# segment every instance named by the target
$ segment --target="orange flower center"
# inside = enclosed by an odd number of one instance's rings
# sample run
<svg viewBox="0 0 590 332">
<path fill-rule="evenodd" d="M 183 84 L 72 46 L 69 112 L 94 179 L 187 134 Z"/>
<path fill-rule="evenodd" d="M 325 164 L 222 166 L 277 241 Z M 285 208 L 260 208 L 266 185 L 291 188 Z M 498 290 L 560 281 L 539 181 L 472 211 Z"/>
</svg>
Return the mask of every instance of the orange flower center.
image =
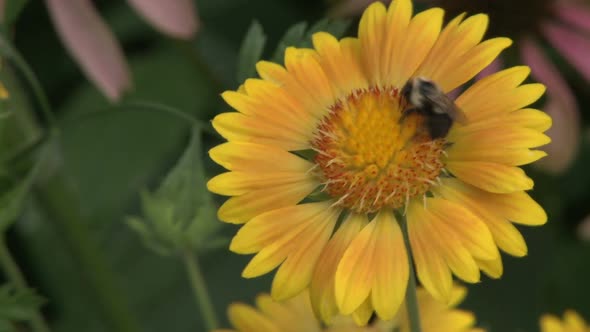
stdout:
<svg viewBox="0 0 590 332">
<path fill-rule="evenodd" d="M 359 213 L 372 213 L 384 208 L 398 208 L 405 205 L 412 197 L 424 195 L 435 182 L 444 166 L 441 159 L 445 143 L 444 139 L 431 140 L 423 126 L 424 117 L 413 114 L 400 121 L 403 108 L 401 104 L 398 89 L 385 89 L 373 88 L 369 90 L 355 91 L 344 100 L 338 102 L 330 108 L 329 114 L 324 117 L 317 128 L 312 146 L 317 153 L 315 161 L 319 167 L 324 186 L 323 190 L 336 199 L 336 204 Z"/>
</svg>

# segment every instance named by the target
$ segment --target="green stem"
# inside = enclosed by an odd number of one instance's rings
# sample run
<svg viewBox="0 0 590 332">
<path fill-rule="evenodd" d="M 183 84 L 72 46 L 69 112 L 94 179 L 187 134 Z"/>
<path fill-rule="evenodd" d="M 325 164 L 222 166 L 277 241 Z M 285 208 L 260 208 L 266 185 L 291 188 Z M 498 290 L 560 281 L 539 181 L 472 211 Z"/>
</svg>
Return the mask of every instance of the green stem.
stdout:
<svg viewBox="0 0 590 332">
<path fill-rule="evenodd" d="M 419 310 L 417 298 L 416 278 L 413 261 L 413 257 L 410 244 L 408 230 L 407 226 L 407 222 L 405 219 L 401 221 L 401 226 L 405 244 L 407 250 L 409 266 L 409 280 L 407 289 L 406 294 L 406 307 L 407 309 L 411 332 L 422 332 L 421 326 Z"/>
<path fill-rule="evenodd" d="M 184 251 L 184 260 L 195 297 L 197 301 L 206 326 L 207 330 L 212 330 L 218 328 L 219 324 L 208 292 L 207 287 L 198 263 L 196 255 L 188 249 Z"/>
<path fill-rule="evenodd" d="M 29 288 L 22 273 L 19 268 L 7 247 L 5 241 L 3 233 L 0 237 L 0 264 L 8 280 L 19 289 L 24 290 Z M 34 332 L 49 332 L 50 330 L 43 317 L 38 310 L 35 309 L 30 322 Z"/>
<path fill-rule="evenodd" d="M 0 40 L 0 48 L 13 62 L 20 70 L 25 78 L 29 83 L 35 98 L 39 103 L 40 108 L 49 125 L 51 131 L 57 131 L 56 125 L 57 121 L 53 113 L 48 99 L 42 88 L 36 75 L 34 72 L 18 51 L 16 51 L 10 43 L 3 37 Z"/>
<path fill-rule="evenodd" d="M 70 186 L 67 178 L 62 174 L 55 174 L 38 188 L 38 197 L 43 209 L 60 233 L 63 240 L 73 258 L 79 272 L 95 300 L 100 314 L 108 326 L 108 331 L 127 332 L 136 332 L 141 331 L 140 325 L 135 319 L 129 308 L 122 291 L 117 286 L 116 278 L 102 252 L 95 243 L 81 215 L 78 199 Z"/>
</svg>

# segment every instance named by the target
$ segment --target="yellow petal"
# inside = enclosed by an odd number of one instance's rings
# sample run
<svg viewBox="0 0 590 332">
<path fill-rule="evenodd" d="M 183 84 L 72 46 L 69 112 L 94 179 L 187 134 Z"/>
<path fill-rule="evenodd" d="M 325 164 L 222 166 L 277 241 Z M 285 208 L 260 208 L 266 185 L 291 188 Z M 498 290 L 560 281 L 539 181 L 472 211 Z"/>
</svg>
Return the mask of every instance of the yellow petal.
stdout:
<svg viewBox="0 0 590 332">
<path fill-rule="evenodd" d="M 339 263 L 345 251 L 353 239 L 367 222 L 366 216 L 352 213 L 343 222 L 334 235 L 327 244 L 319 258 L 314 271 L 310 287 L 310 295 L 313 309 L 317 316 L 325 322 L 329 324 L 332 317 L 338 313 L 338 308 L 336 304 L 334 288 L 335 288 L 335 281 L 334 277 Z"/>
<path fill-rule="evenodd" d="M 567 310 L 564 314 L 564 319 L 563 319 L 565 324 L 569 330 L 567 331 L 578 332 L 586 332 L 590 329 L 589 325 L 588 327 L 585 322 L 579 314 L 572 310 Z"/>
<path fill-rule="evenodd" d="M 448 159 L 455 161 L 483 161 L 502 164 L 509 166 L 519 166 L 531 163 L 544 157 L 548 154 L 545 151 L 525 149 L 505 149 L 497 148 L 488 150 L 484 149 L 476 149 L 468 144 L 454 144 L 447 149 Z"/>
<path fill-rule="evenodd" d="M 495 163 L 481 162 L 476 162 L 448 161 L 446 167 L 449 171 L 458 178 L 472 185 L 487 191 L 495 193 L 509 193 L 519 191 L 532 189 L 534 184 L 532 179 L 526 176 L 525 172 L 519 168 Z"/>
<path fill-rule="evenodd" d="M 501 277 L 503 273 L 503 266 L 501 258 L 501 256 L 497 255 L 499 256 L 495 259 L 491 260 L 480 260 L 476 259 L 476 261 L 480 267 L 481 270 L 487 275 L 491 278 L 497 279 Z"/>
<path fill-rule="evenodd" d="M 475 120 L 479 115 L 479 111 L 478 106 L 490 102 L 488 99 L 482 100 L 482 96 L 487 96 L 491 91 L 495 94 L 513 90 L 515 88 L 525 80 L 530 73 L 530 68 L 526 66 L 516 66 L 498 72 L 485 77 L 481 80 L 477 81 L 458 97 L 455 102 L 462 110 L 466 112 L 469 119 L 471 121 Z"/>
<path fill-rule="evenodd" d="M 426 290 L 436 299 L 443 302 L 448 302 L 451 293 L 452 283 L 451 271 L 440 252 L 438 246 L 431 241 L 437 235 L 430 232 L 424 225 L 424 220 L 429 217 L 419 203 L 413 202 L 409 205 L 407 216 L 408 229 L 412 252 L 416 268 L 418 278 Z"/>
<path fill-rule="evenodd" d="M 469 121 L 483 121 L 483 119 L 491 118 L 499 114 L 506 113 L 518 110 L 538 100 L 545 92 L 545 86 L 541 84 L 535 83 L 533 84 L 527 84 L 508 90 L 504 89 L 499 91 L 494 91 L 493 98 L 484 98 L 490 95 L 490 91 L 483 92 L 474 100 L 469 104 L 465 103 L 460 96 L 456 101 L 457 106 L 467 114 Z"/>
<path fill-rule="evenodd" d="M 242 226 L 232 240 L 230 247 L 231 251 L 243 254 L 248 254 L 255 253 L 272 244 L 280 241 L 284 239 L 288 242 L 297 237 L 300 233 L 318 223 L 323 223 L 328 215 L 332 214 L 331 202 L 318 202 L 291 206 L 271 211 L 260 215 L 254 218 Z"/>
<path fill-rule="evenodd" d="M 247 305 L 239 303 L 230 305 L 228 312 L 228 316 L 231 323 L 239 332 L 252 332 L 256 331 L 265 332 L 280 332 L 279 327 L 275 325 L 273 321 L 263 315 L 258 311 Z"/>
<path fill-rule="evenodd" d="M 331 208 L 329 213 L 322 214 L 323 220 L 318 220 L 311 229 L 301 233 L 297 238 L 291 241 L 290 245 L 293 250 L 279 268 L 273 280 L 271 290 L 271 294 L 274 299 L 279 301 L 290 298 L 307 288 L 311 280 L 313 271 L 320 255 L 331 235 L 338 218 L 339 210 Z"/>
<path fill-rule="evenodd" d="M 218 210 L 218 218 L 222 221 L 230 223 L 243 223 L 265 212 L 275 210 L 280 208 L 292 206 L 298 203 L 310 194 L 320 184 L 313 181 L 302 182 L 280 185 L 262 189 L 254 190 L 242 195 L 229 198 Z"/>
<path fill-rule="evenodd" d="M 274 230 L 260 238 L 253 237 L 261 227 L 246 228 L 244 232 L 238 233 L 230 245 L 230 249 L 237 251 L 241 248 L 263 247 L 249 263 L 241 275 L 246 278 L 253 278 L 268 273 L 282 263 L 287 265 L 287 270 L 297 267 L 306 250 L 311 250 L 307 263 L 316 263 L 318 252 L 323 246 L 333 227 L 338 211 L 327 207 L 325 211 L 319 211 L 307 220 L 297 220 L 301 223 L 280 234 Z M 313 265 L 304 266 L 302 270 L 296 272 L 302 275 L 294 278 L 292 284 L 286 283 L 283 275 L 277 282 L 278 272 L 273 283 L 273 291 L 271 295 L 276 299 L 284 299 L 290 296 L 281 297 L 286 293 L 291 296 L 302 290 L 306 285 L 300 285 L 309 279 Z M 302 208 L 308 214 L 315 209 L 320 208 L 323 204 L 310 203 Z M 319 248 L 311 245 L 308 239 L 315 239 Z M 289 217 L 283 216 L 284 220 Z"/>
<path fill-rule="evenodd" d="M 355 323 L 359 326 L 366 326 L 370 319 L 374 311 L 371 302 L 371 296 L 369 296 L 361 306 L 356 310 L 352 313 L 352 317 Z M 351 327 L 351 332 L 357 332 L 357 327 Z M 346 332 L 344 331 L 337 330 L 340 332 Z"/>
<path fill-rule="evenodd" d="M 232 196 L 242 195 L 248 192 L 258 190 L 264 189 L 269 187 L 301 183 L 307 181 L 312 181 L 310 173 L 298 172 L 263 172 L 265 173 L 233 171 L 224 173 L 214 177 L 207 183 L 207 187 L 210 191 L 221 195 Z"/>
<path fill-rule="evenodd" d="M 444 11 L 439 8 L 431 8 L 431 9 L 423 11 L 416 15 L 411 21 L 402 39 L 404 43 L 395 52 L 399 54 L 390 58 L 395 64 L 387 72 L 391 78 L 387 79 L 391 84 L 398 87 L 403 86 L 407 80 L 411 77 L 431 50 L 439 35 L 441 30 Z M 397 0 L 392 3 L 400 2 L 401 1 Z"/>
<path fill-rule="evenodd" d="M 340 42 L 334 37 L 328 33 L 324 32 L 319 32 L 312 35 L 313 44 L 319 55 L 319 60 L 329 81 L 336 93 L 336 97 L 340 98 L 348 96 L 354 89 L 367 88 L 366 84 L 360 83 L 364 80 L 358 55 L 351 53 L 350 46 L 354 44 L 347 42 Z M 346 67 L 346 71 L 341 69 Z"/>
<path fill-rule="evenodd" d="M 247 115 L 255 115 L 267 119 L 277 118 L 284 121 L 288 122 L 292 125 L 298 127 L 306 128 L 310 130 L 314 130 L 314 117 L 310 113 L 303 109 L 301 102 L 295 98 L 288 90 L 281 86 L 271 82 L 260 79 L 247 79 L 243 85 L 245 91 L 253 100 L 257 102 L 255 109 L 248 109 Z"/>
<path fill-rule="evenodd" d="M 515 125 L 521 125 L 528 128 L 544 132 L 550 128 L 552 124 L 552 120 L 550 116 L 546 113 L 542 111 L 534 109 L 526 108 L 513 112 L 509 114 L 509 121 Z"/>
<path fill-rule="evenodd" d="M 565 330 L 562 326 L 561 321 L 556 317 L 552 315 L 543 315 L 541 318 L 540 322 L 541 328 L 541 332 L 570 332 Z"/>
<path fill-rule="evenodd" d="M 481 14 L 468 17 L 465 21 L 460 23 L 462 16 L 457 17 L 446 26 L 427 57 L 417 71 L 415 76 L 424 76 L 436 82 L 440 86 L 443 91 L 447 92 L 457 87 L 452 85 L 453 83 L 446 79 L 458 71 L 461 71 L 467 80 L 474 76 L 478 72 L 470 72 L 462 67 L 457 68 L 455 64 L 459 58 L 478 44 L 481 40 L 487 28 L 488 20 L 487 15 Z"/>
<path fill-rule="evenodd" d="M 285 68 L 278 64 L 266 61 L 260 61 L 255 65 L 259 74 L 263 79 L 273 83 L 285 89 L 293 99 L 298 101 L 301 106 L 301 110 L 305 111 L 307 115 L 317 120 L 319 120 L 323 115 L 322 109 L 327 105 L 323 105 L 321 100 L 317 100 L 315 94 L 310 96 L 310 92 L 304 83 L 299 82 L 295 76 Z M 299 71 L 302 66 L 300 62 L 293 55 L 293 50 L 286 49 L 285 60 L 287 60 L 287 50 L 289 53 L 289 63 L 293 71 Z M 323 98 L 321 99 L 325 102 L 328 100 Z M 324 97 L 331 97 L 329 95 Z"/>
<path fill-rule="evenodd" d="M 461 240 L 461 236 L 451 227 L 447 224 L 455 222 L 455 220 L 444 222 L 439 215 L 437 209 L 445 208 L 448 204 L 439 204 L 444 200 L 437 198 L 431 198 L 426 200 L 426 214 L 428 217 L 424 219 L 423 224 L 425 228 L 429 229 L 428 233 L 436 235 L 430 240 L 437 243 L 441 253 L 444 257 L 452 272 L 464 281 L 474 283 L 480 281 L 480 276 L 479 269 L 472 255 L 463 244 Z M 461 219 L 462 215 L 455 215 L 455 219 Z M 444 218 L 448 216 L 443 214 Z"/>
<path fill-rule="evenodd" d="M 380 51 L 379 58 L 382 61 L 379 70 L 382 74 L 382 83 L 387 84 L 391 84 L 394 86 L 398 86 L 404 82 L 397 82 L 392 79 L 392 73 L 399 70 L 401 66 L 401 56 L 406 50 L 402 45 L 408 33 L 407 29 L 412 17 L 412 2 L 408 0 L 397 0 L 391 2 L 387 12 L 384 29 L 384 36 L 382 44 L 378 46 Z"/>
<path fill-rule="evenodd" d="M 544 132 L 552 126 L 552 118 L 544 112 L 535 109 L 525 108 L 513 112 L 496 114 L 496 115 L 490 118 L 483 118 L 478 121 L 474 121 L 470 118 L 468 124 L 461 126 L 453 126 L 447 137 L 448 140 L 454 142 L 458 141 L 458 138 L 478 131 L 489 129 L 501 129 L 507 126 L 518 128 L 525 128 L 532 129 L 539 132 Z"/>
<path fill-rule="evenodd" d="M 381 49 L 385 37 L 392 38 L 395 36 L 386 36 L 385 31 L 386 17 L 386 9 L 382 2 L 374 2 L 365 10 L 359 23 L 358 36 L 360 44 L 362 65 L 371 86 L 381 86 L 383 82 L 382 71 L 384 59 L 381 58 L 382 54 Z"/>
<path fill-rule="evenodd" d="M 394 318 L 405 296 L 409 274 L 409 266 L 408 258 L 402 234 L 399 226 L 392 212 L 390 211 L 382 211 L 375 217 L 374 221 L 376 224 L 374 246 L 373 260 L 375 272 L 375 278 L 373 287 L 371 293 L 372 305 L 380 318 L 383 320 L 390 320 Z"/>
<path fill-rule="evenodd" d="M 229 170 L 251 172 L 273 172 L 282 171 L 305 172 L 309 171 L 313 166 L 313 164 L 299 157 L 280 148 L 266 145 L 240 142 L 228 142 L 212 148 L 209 152 L 210 157 L 217 163 Z"/>
<path fill-rule="evenodd" d="M 503 195 L 491 194 L 485 195 L 486 206 L 490 209 L 497 211 L 498 214 L 513 222 L 531 226 L 536 226 L 545 224 L 547 221 L 547 216 L 543 208 L 526 193 L 521 191 Z"/>
<path fill-rule="evenodd" d="M 368 297 L 372 287 L 375 276 L 375 251 L 374 253 L 377 223 L 375 219 L 365 226 L 349 245 L 338 265 L 335 276 L 335 298 L 340 311 L 343 315 L 348 315 L 355 311 Z"/>
<path fill-rule="evenodd" d="M 450 70 L 445 76 L 440 78 L 439 85 L 443 91 L 450 91 L 470 80 L 472 78 L 478 73 L 490 64 L 493 60 L 497 58 L 501 51 L 513 44 L 511 40 L 507 38 L 494 38 L 485 41 L 469 50 L 463 55 L 456 59 L 454 63 L 449 64 L 449 68 L 457 68 L 457 70 Z"/>
<path fill-rule="evenodd" d="M 449 193 L 450 188 L 444 188 L 436 193 L 447 199 L 443 200 L 433 200 L 434 204 L 428 204 L 428 208 L 438 215 L 443 223 L 450 227 L 460 239 L 465 248 L 476 258 L 483 259 L 495 259 L 499 254 L 491 233 L 484 222 L 471 212 L 471 210 L 461 205 L 461 199 L 457 198 L 456 193 Z M 458 202 L 459 204 L 452 202 Z"/>
<path fill-rule="evenodd" d="M 305 94 L 298 96 L 300 98 L 306 98 L 313 102 L 314 113 L 321 117 L 325 108 L 333 104 L 335 99 L 334 91 L 326 75 L 318 61 L 318 55 L 316 51 L 309 49 L 300 49 L 292 47 L 288 47 L 285 52 L 285 65 L 289 74 L 303 87 Z"/>
<path fill-rule="evenodd" d="M 526 243 L 520 232 L 509 221 L 498 218 L 490 222 L 486 223 L 500 249 L 511 255 L 518 257 L 524 257 L 528 252 Z"/>
<path fill-rule="evenodd" d="M 218 115 L 213 119 L 212 124 L 216 131 L 225 139 L 232 142 L 239 142 L 252 143 L 274 147 L 289 151 L 303 150 L 311 148 L 310 141 L 311 131 L 304 133 L 296 132 L 284 126 L 285 121 L 281 124 L 272 123 L 268 121 L 246 116 L 235 111 L 230 113 L 223 113 Z"/>
<path fill-rule="evenodd" d="M 511 125 L 505 125 L 500 127 L 491 127 L 476 131 L 471 132 L 460 136 L 456 135 L 454 143 L 465 149 L 479 149 L 483 150 L 504 149 L 531 148 L 540 146 L 550 143 L 550 138 L 538 131 L 522 127 L 518 127 Z"/>
<path fill-rule="evenodd" d="M 454 311 L 450 311 L 440 315 L 439 314 L 438 319 L 435 324 L 442 328 L 434 329 L 434 330 L 442 332 L 450 332 L 463 331 L 468 328 L 475 324 L 475 317 L 473 313 L 465 311 L 455 310 Z"/>
</svg>

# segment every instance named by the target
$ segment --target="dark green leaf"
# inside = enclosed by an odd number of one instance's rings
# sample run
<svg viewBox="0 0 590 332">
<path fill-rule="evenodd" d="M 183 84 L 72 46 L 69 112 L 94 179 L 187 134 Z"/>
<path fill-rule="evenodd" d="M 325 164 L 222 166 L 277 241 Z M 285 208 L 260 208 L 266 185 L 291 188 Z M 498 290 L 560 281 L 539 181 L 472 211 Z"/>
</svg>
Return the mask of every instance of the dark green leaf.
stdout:
<svg viewBox="0 0 590 332">
<path fill-rule="evenodd" d="M 325 18 L 320 20 L 310 27 L 307 33 L 305 38 L 305 42 L 309 42 L 308 46 L 311 46 L 311 38 L 314 33 L 322 31 L 330 34 L 337 38 L 341 38 L 344 34 L 350 25 L 350 20 L 336 19 L 329 18 Z"/>
<path fill-rule="evenodd" d="M 2 21 L 4 26 L 8 27 L 15 23 L 23 9 L 28 2 L 28 0 L 5 0 L 4 16 Z"/>
<path fill-rule="evenodd" d="M 12 187 L 0 194 L 0 233 L 4 232 L 19 216 L 21 212 L 27 195 L 34 181 L 35 176 L 38 174 L 42 160 L 46 154 L 42 153 L 37 156 L 38 159 L 35 164 L 28 172 L 24 179 L 21 180 Z"/>
<path fill-rule="evenodd" d="M 45 301 L 43 298 L 36 294 L 34 290 L 29 289 L 23 290 L 18 289 L 10 284 L 5 284 L 0 287 L 0 321 L 22 321 L 29 320 L 34 313 Z"/>
<path fill-rule="evenodd" d="M 305 37 L 305 32 L 307 28 L 307 22 L 299 22 L 288 29 L 283 36 L 279 42 L 271 59 L 271 61 L 278 63 L 282 63 L 285 49 L 290 46 L 299 45 Z"/>
<path fill-rule="evenodd" d="M 201 136 L 201 130 L 195 127 L 192 132 L 190 143 L 180 159 L 159 187 L 154 193 L 142 192 L 142 206 L 144 218 L 127 218 L 128 225 L 138 233 L 145 244 L 159 254 L 167 254 L 188 248 L 197 250 L 203 248 L 211 248 L 211 241 L 220 226 L 216 218 L 216 209 L 211 195 L 206 188 L 206 181 L 203 163 Z"/>
<path fill-rule="evenodd" d="M 0 332 L 16 332 L 16 330 L 13 324 L 7 321 L 4 321 L 0 319 Z"/>
<path fill-rule="evenodd" d="M 237 80 L 240 84 L 248 78 L 254 77 L 256 75 L 255 64 L 261 59 L 265 43 L 266 43 L 266 37 L 261 26 L 257 21 L 253 21 L 243 41 L 238 55 Z"/>
<path fill-rule="evenodd" d="M 337 38 L 341 38 L 344 34 L 350 25 L 350 20 L 345 20 L 325 18 L 317 22 L 308 29 L 306 31 L 307 23 L 303 22 L 298 23 L 289 28 L 283 36 L 277 46 L 271 60 L 278 63 L 283 63 L 283 57 L 286 48 L 291 46 L 308 48 L 312 46 L 312 35 L 317 32 L 323 31 L 329 33 Z"/>
</svg>

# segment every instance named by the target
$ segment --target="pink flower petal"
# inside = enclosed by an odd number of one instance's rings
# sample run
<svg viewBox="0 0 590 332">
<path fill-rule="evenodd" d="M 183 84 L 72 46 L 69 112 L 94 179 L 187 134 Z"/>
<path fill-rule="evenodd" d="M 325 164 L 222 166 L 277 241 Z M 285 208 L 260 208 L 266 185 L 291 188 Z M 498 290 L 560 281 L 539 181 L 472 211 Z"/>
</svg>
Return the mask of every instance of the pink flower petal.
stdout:
<svg viewBox="0 0 590 332">
<path fill-rule="evenodd" d="M 151 24 L 157 29 L 163 33 L 176 38 L 183 39 L 191 39 L 198 30 L 198 20 L 196 14 L 196 9 L 193 4 L 193 0 L 128 0 L 129 4 Z"/>
<path fill-rule="evenodd" d="M 541 28 L 545 36 L 564 56 L 580 73 L 585 79 L 590 81 L 590 37 L 587 36 L 581 33 L 567 28 L 562 25 L 554 23 L 547 23 L 542 24 Z"/>
<path fill-rule="evenodd" d="M 128 67 L 120 47 L 112 33 L 103 21 L 89 0 L 46 0 L 48 9 L 58 34 L 67 49 L 89 79 L 111 100 L 118 100 L 124 91 L 131 86 Z"/>
<path fill-rule="evenodd" d="M 526 37 L 521 42 L 521 54 L 524 62 L 528 64 L 531 68 L 532 76 L 547 86 L 548 101 L 545 106 L 545 111 L 553 119 L 553 126 L 547 131 L 547 135 L 553 139 L 551 143 L 543 148 L 549 155 L 537 163 L 538 166 L 550 172 L 556 173 L 560 173 L 566 170 L 571 164 L 577 155 L 580 137 L 580 123 L 578 107 L 576 100 L 566 82 L 555 66 L 544 54 L 542 49 L 530 38 Z"/>
<path fill-rule="evenodd" d="M 590 32 L 590 7 L 569 2 L 565 2 L 557 2 L 554 6 L 554 14 L 563 21 L 573 26 L 585 31 Z"/>
</svg>

